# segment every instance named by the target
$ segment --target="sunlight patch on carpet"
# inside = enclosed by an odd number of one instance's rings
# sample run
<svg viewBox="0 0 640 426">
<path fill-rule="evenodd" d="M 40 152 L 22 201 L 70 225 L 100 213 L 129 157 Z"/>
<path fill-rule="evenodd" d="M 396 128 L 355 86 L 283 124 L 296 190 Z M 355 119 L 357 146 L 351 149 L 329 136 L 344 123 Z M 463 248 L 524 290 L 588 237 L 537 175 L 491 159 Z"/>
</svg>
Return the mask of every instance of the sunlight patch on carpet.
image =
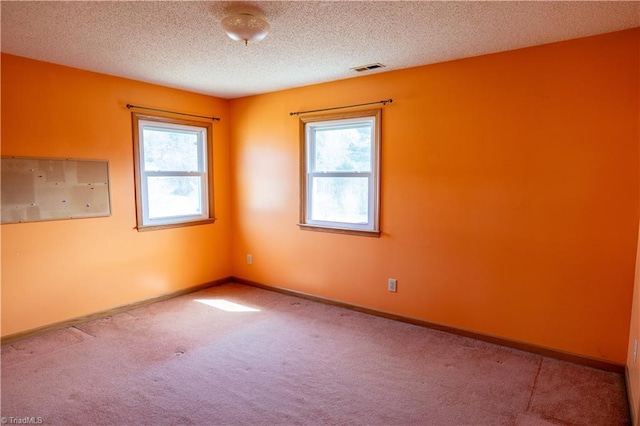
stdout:
<svg viewBox="0 0 640 426">
<path fill-rule="evenodd" d="M 243 305 L 223 299 L 194 299 L 194 301 L 201 303 L 229 312 L 259 312 L 260 310 Z"/>
</svg>

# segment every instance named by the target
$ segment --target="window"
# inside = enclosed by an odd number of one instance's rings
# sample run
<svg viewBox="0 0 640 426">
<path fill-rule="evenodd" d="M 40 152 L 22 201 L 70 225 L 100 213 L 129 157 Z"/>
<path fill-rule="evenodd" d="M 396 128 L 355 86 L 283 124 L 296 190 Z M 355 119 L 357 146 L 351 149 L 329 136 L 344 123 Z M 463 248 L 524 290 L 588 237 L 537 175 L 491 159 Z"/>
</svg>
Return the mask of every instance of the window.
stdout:
<svg viewBox="0 0 640 426">
<path fill-rule="evenodd" d="M 380 109 L 313 117 L 301 117 L 302 172 L 301 187 L 301 222 L 299 226 L 303 229 L 371 236 L 379 236 L 379 166 L 380 144 Z"/>
<path fill-rule="evenodd" d="M 212 163 L 211 123 L 137 114 L 133 113 L 134 129 L 135 167 L 138 230 L 144 230 L 209 223 L 213 222 Z"/>
</svg>

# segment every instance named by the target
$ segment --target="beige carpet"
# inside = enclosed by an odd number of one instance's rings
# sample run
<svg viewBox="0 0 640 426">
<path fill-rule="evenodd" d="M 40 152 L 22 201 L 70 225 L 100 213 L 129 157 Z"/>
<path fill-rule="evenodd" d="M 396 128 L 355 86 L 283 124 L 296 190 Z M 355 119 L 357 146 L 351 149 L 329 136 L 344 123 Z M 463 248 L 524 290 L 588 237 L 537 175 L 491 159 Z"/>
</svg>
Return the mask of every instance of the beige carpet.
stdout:
<svg viewBox="0 0 640 426">
<path fill-rule="evenodd" d="M 2 346 L 1 416 L 9 418 L 41 418 L 44 424 L 69 425 L 297 425 L 611 425 L 630 425 L 623 380 L 619 374 L 605 372 L 466 338 L 237 284 L 226 284 L 74 327 Z"/>
</svg>

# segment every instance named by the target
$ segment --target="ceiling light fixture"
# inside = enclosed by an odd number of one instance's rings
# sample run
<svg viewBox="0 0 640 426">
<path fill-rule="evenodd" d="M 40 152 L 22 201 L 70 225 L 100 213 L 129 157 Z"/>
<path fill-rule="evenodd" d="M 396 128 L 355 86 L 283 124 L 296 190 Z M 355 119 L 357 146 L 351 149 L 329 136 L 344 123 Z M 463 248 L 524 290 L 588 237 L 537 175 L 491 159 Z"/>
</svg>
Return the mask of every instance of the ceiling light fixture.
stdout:
<svg viewBox="0 0 640 426">
<path fill-rule="evenodd" d="M 246 46 L 250 42 L 256 42 L 265 38 L 271 28 L 269 24 L 264 18 L 247 13 L 239 13 L 223 18 L 221 22 L 224 30 L 229 37 L 236 41 L 243 41 Z"/>
</svg>

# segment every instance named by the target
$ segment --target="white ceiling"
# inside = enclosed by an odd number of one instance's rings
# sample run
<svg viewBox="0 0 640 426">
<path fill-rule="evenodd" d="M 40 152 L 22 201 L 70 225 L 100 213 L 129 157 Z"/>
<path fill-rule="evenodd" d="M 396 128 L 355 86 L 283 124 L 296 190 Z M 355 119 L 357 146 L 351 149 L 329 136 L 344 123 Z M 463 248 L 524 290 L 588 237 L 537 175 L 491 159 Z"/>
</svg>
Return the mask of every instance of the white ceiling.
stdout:
<svg viewBox="0 0 640 426">
<path fill-rule="evenodd" d="M 366 73 L 381 72 L 520 48 L 636 27 L 640 27 L 640 2 L 565 2 L 543 1 L 528 2 L 364 1 L 260 1 L 244 2 L 224 1 L 3 1 L 1 5 L 1 50 L 7 53 L 98 72 L 226 98 L 232 98 L 364 75 L 349 68 L 376 62 L 385 64 L 386 68 Z M 228 38 L 221 28 L 220 19 L 232 12 L 260 13 L 271 23 L 271 32 L 263 41 L 245 46 Z"/>
</svg>

